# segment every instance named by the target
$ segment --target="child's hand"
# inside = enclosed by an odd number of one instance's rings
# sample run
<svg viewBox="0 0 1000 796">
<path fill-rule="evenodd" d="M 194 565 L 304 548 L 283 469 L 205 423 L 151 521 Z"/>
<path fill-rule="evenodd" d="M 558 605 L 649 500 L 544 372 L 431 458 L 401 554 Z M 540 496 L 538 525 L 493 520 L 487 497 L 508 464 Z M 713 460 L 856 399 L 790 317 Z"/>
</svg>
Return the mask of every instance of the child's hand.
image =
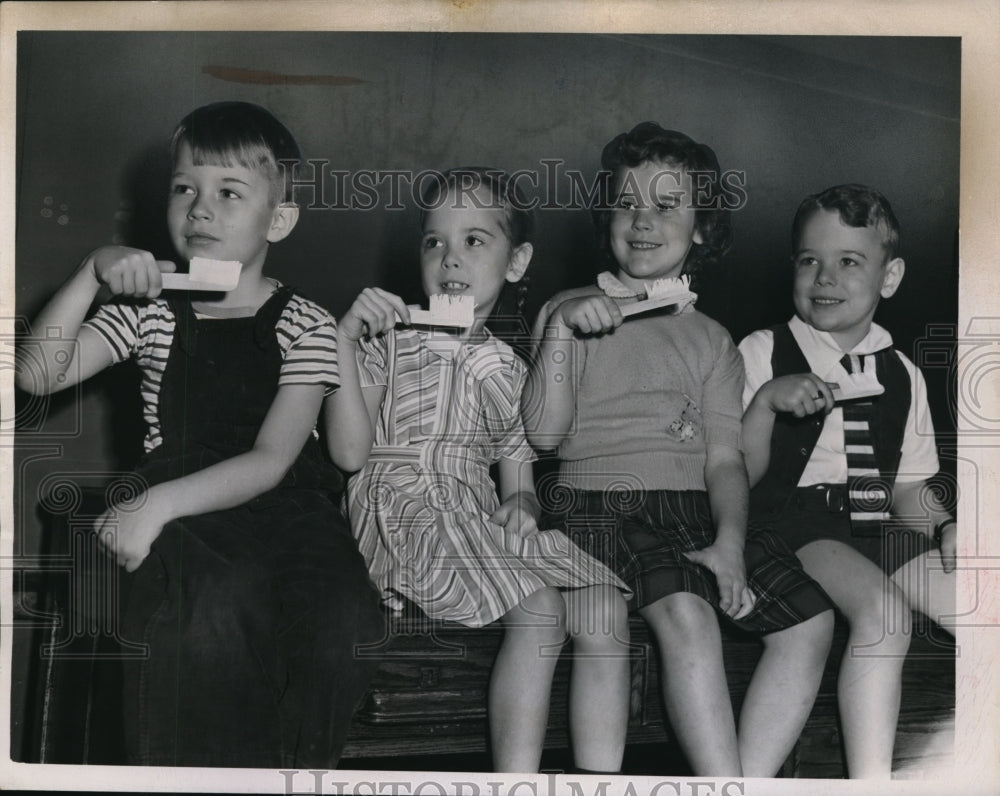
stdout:
<svg viewBox="0 0 1000 796">
<path fill-rule="evenodd" d="M 162 290 L 161 273 L 173 273 L 176 269 L 175 264 L 169 261 L 157 261 L 150 252 L 123 246 L 107 246 L 98 249 L 90 255 L 94 277 L 99 284 L 107 286 L 113 295 L 134 297 L 156 298 Z"/>
<path fill-rule="evenodd" d="M 536 512 L 537 512 L 537 503 L 530 500 L 523 499 L 522 494 L 518 493 L 509 497 L 502 502 L 500 506 L 490 517 L 490 521 L 522 537 L 526 537 L 538 532 Z"/>
<path fill-rule="evenodd" d="M 953 572 L 956 568 L 957 558 L 957 524 L 953 521 L 949 521 L 941 527 L 940 544 L 940 553 L 943 570 L 947 573 Z"/>
<path fill-rule="evenodd" d="M 104 512 L 95 522 L 95 529 L 100 543 L 111 556 L 129 572 L 135 571 L 150 553 L 152 543 L 160 534 L 169 517 L 164 515 L 150 492 L 145 492 L 132 500 L 117 504 Z"/>
<path fill-rule="evenodd" d="M 617 303 L 609 297 L 602 294 L 570 299 L 562 303 L 552 315 L 551 319 L 583 334 L 597 334 L 610 331 L 623 324 L 623 317 Z"/>
<path fill-rule="evenodd" d="M 763 400 L 772 412 L 788 412 L 799 418 L 821 411 L 827 414 L 833 410 L 835 402 L 830 386 L 812 372 L 782 376 L 771 380 L 761 387 L 755 400 Z"/>
<path fill-rule="evenodd" d="M 338 334 L 343 339 L 356 342 L 364 337 L 371 338 L 393 328 L 397 322 L 409 323 L 409 312 L 404 301 L 398 296 L 376 287 L 364 289 L 344 315 L 338 320 Z"/>
<path fill-rule="evenodd" d="M 716 576 L 720 597 L 720 609 L 734 619 L 744 618 L 752 609 L 756 598 L 746 582 L 745 568 L 743 554 L 737 545 L 727 544 L 717 540 L 714 544 L 701 550 L 684 553 L 688 559 L 709 569 Z"/>
</svg>

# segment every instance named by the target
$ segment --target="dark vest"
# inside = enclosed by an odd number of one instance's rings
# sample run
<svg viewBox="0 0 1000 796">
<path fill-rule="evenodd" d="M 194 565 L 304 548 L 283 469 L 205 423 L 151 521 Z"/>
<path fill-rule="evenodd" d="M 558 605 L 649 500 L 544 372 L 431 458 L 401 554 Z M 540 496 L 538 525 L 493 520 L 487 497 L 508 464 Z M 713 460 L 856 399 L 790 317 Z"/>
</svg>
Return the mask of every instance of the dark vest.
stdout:
<svg viewBox="0 0 1000 796">
<path fill-rule="evenodd" d="M 798 419 L 790 413 L 777 413 L 771 440 L 769 469 L 750 494 L 751 517 L 764 521 L 781 513 L 796 487 L 821 433 L 825 415 L 821 413 Z M 872 398 L 873 410 L 870 419 L 874 451 L 881 476 L 890 482 L 894 480 L 901 456 L 901 448 L 911 402 L 911 386 L 909 374 L 896 353 L 889 348 L 875 353 L 876 376 L 886 390 L 882 395 Z M 771 361 L 773 378 L 791 374 L 809 372 L 810 368 L 787 323 L 772 327 L 774 345 Z"/>
</svg>

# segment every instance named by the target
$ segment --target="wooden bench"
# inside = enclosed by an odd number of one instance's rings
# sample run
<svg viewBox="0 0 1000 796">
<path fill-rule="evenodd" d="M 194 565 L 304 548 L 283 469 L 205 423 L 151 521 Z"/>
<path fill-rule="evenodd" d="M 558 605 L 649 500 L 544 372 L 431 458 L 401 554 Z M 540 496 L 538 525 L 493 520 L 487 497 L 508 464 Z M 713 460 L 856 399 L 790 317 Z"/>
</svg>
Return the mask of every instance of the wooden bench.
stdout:
<svg viewBox="0 0 1000 796">
<path fill-rule="evenodd" d="M 491 664 L 503 636 L 496 626 L 477 631 L 450 624 L 433 625 L 425 619 L 401 619 L 391 623 L 391 640 L 381 652 L 383 660 L 366 700 L 355 717 L 344 758 L 368 759 L 487 751 L 486 691 Z M 911 650 L 904 667 L 903 692 L 894 766 L 911 768 L 945 762 L 954 744 L 954 645 L 951 637 L 926 622 L 917 621 Z M 845 777 L 836 708 L 836 684 L 838 664 L 846 645 L 846 626 L 838 620 L 834 643 L 815 705 L 801 737 L 783 769 L 782 776 L 812 777 Z M 633 653 L 628 744 L 674 744 L 660 698 L 658 657 L 643 621 L 633 616 L 630 625 Z M 756 639 L 724 633 L 725 664 L 734 710 L 738 711 L 761 650 Z M 568 748 L 567 710 L 570 657 L 565 653 L 556 667 L 546 748 Z"/>
<path fill-rule="evenodd" d="M 20 756 L 15 749 L 12 757 L 28 762 L 67 763 L 121 763 L 121 731 L 116 718 L 121 705 L 97 693 L 113 694 L 121 655 L 136 654 L 122 647 L 111 623 L 96 621 L 93 612 L 115 610 L 116 567 L 98 552 L 88 523 L 97 510 L 97 497 L 87 491 L 79 501 L 66 501 L 62 511 L 51 511 L 51 545 L 45 577 L 24 580 L 38 589 L 33 616 L 50 618 L 15 640 L 15 653 L 29 655 L 28 700 L 20 722 L 25 734 Z M 437 623 L 416 612 L 391 621 L 385 642 L 364 652 L 379 658 L 380 668 L 353 722 L 343 758 L 370 766 L 398 768 L 394 761 L 405 757 L 407 768 L 422 768 L 420 757 L 487 751 L 486 693 L 491 666 L 503 634 L 499 626 L 475 630 L 451 623 Z M 955 646 L 950 636 L 919 620 L 904 671 L 902 704 L 895 755 L 898 768 L 932 764 L 949 757 L 954 741 Z M 817 701 L 801 738 L 784 767 L 783 776 L 844 777 L 836 707 L 836 670 L 846 642 L 846 629 L 840 621 Z M 632 644 L 629 745 L 674 744 L 661 705 L 657 656 L 643 621 L 633 616 L 630 625 Z M 724 655 L 734 709 L 738 711 L 761 649 L 757 640 L 727 632 L 724 638 Z M 568 746 L 567 709 L 570 657 L 564 653 L 556 668 L 546 748 L 563 749 Z"/>
</svg>

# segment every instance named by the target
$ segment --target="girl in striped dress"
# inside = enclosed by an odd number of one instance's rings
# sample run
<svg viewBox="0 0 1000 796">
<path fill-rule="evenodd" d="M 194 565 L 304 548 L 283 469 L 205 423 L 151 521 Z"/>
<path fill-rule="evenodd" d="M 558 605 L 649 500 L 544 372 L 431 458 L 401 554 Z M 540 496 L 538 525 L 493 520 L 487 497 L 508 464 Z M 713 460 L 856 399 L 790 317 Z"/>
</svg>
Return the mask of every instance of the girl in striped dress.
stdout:
<svg viewBox="0 0 1000 796">
<path fill-rule="evenodd" d="M 426 295 L 473 296 L 476 304 L 474 325 L 459 332 L 413 325 L 405 302 L 378 287 L 365 289 L 337 325 L 341 388 L 326 400 L 326 422 L 333 460 L 353 475 L 348 484 L 349 514 L 355 537 L 386 603 L 398 609 L 405 597 L 431 617 L 480 627 L 500 619 L 506 632 L 490 681 L 489 708 L 494 764 L 500 771 L 537 771 L 544 739 L 553 671 L 567 633 L 574 641 L 576 657 L 571 689 L 570 719 L 576 765 L 583 770 L 618 771 L 624 747 L 629 685 L 627 612 L 622 581 L 557 531 L 540 531 L 531 464 L 536 457 L 526 440 L 520 417 L 520 396 L 527 370 L 512 349 L 492 335 L 485 324 L 506 285 L 519 283 L 531 259 L 531 216 L 513 182 L 499 171 L 467 168 L 450 171 L 423 196 L 422 285 Z M 498 485 L 491 479 L 491 465 L 497 465 Z"/>
</svg>

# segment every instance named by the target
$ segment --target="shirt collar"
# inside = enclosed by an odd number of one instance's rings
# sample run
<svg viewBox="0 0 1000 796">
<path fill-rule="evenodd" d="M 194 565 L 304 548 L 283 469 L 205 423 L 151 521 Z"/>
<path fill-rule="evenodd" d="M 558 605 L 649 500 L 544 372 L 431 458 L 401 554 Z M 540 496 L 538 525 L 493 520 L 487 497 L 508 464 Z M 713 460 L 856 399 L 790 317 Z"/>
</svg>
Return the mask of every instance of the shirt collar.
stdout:
<svg viewBox="0 0 1000 796">
<path fill-rule="evenodd" d="M 646 293 L 645 290 L 637 290 L 631 287 L 627 286 L 609 271 L 604 271 L 597 276 L 597 286 L 607 295 L 614 298 L 622 298 L 645 297 Z"/>
<path fill-rule="evenodd" d="M 631 298 L 645 299 L 647 294 L 645 288 L 638 290 L 625 284 L 609 271 L 604 271 L 597 276 L 597 286 L 606 295 L 612 298 L 626 299 Z M 692 298 L 681 303 L 674 314 L 679 314 L 692 309 L 698 294 L 691 293 Z M 651 282 L 656 280 L 648 280 Z"/>
<path fill-rule="evenodd" d="M 808 363 L 812 372 L 825 378 L 831 371 L 839 366 L 840 361 L 845 353 L 860 355 L 867 355 L 892 346 L 892 338 L 889 332 L 874 322 L 865 337 L 849 351 L 843 351 L 830 333 L 815 329 L 804 322 L 797 315 L 789 321 L 789 327 Z"/>
</svg>

